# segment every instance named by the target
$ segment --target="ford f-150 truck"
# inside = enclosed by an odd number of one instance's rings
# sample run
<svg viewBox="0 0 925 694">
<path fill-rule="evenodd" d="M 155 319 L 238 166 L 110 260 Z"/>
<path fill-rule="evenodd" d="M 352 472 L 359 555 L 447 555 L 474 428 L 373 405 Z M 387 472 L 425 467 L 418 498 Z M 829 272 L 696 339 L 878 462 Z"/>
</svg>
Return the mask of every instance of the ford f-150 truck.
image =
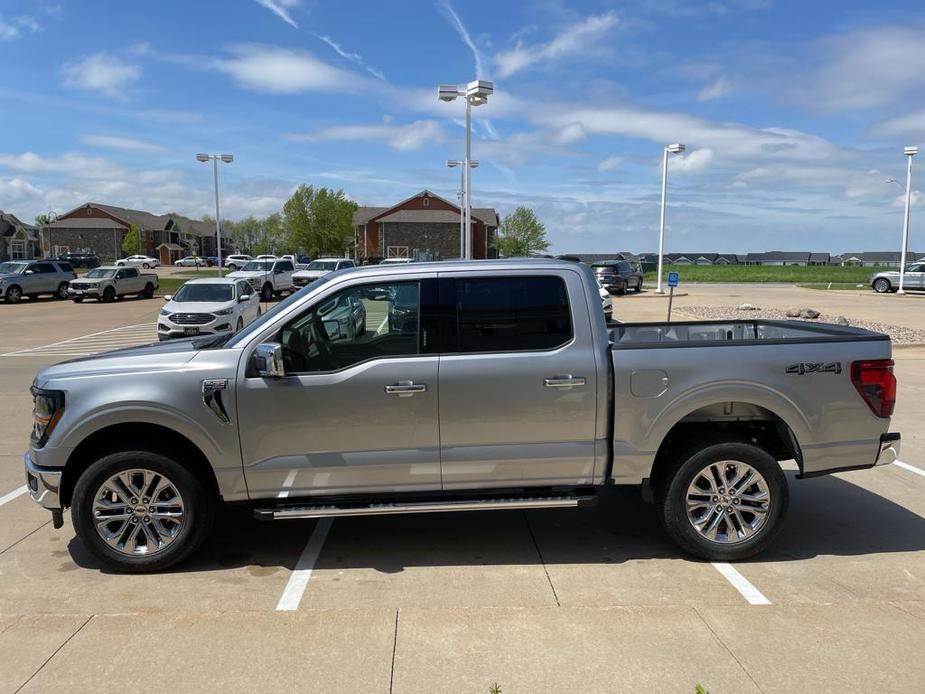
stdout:
<svg viewBox="0 0 925 694">
<path fill-rule="evenodd" d="M 68 506 L 76 533 L 97 558 L 126 572 L 162 569 L 190 555 L 208 534 L 218 502 L 246 502 L 261 519 L 315 518 L 329 516 L 578 506 L 594 502 L 599 487 L 639 484 L 670 536 L 689 553 L 714 560 L 742 559 L 766 547 L 780 527 L 788 505 L 788 483 L 779 461 L 796 460 L 799 478 L 890 463 L 898 456 L 900 436 L 888 431 L 896 393 L 888 336 L 851 327 L 757 320 L 619 324 L 609 332 L 601 310 L 598 283 L 588 267 L 566 261 L 525 259 L 375 266 L 329 273 L 280 303 L 237 334 L 119 350 L 46 368 L 34 380 L 34 430 L 24 459 L 28 488 L 60 528 Z M 364 305 L 366 330 L 343 331 L 335 314 L 345 301 Z"/>
</svg>

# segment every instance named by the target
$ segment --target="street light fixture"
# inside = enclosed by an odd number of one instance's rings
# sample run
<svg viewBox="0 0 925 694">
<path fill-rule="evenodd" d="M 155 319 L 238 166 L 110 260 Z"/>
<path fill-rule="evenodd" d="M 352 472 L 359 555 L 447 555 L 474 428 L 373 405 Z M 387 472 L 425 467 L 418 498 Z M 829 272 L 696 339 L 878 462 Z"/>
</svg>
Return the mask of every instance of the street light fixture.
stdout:
<svg viewBox="0 0 925 694">
<path fill-rule="evenodd" d="M 457 193 L 457 197 L 460 203 L 460 257 L 465 259 L 465 241 L 466 237 L 465 232 L 465 160 L 446 160 L 446 166 L 450 168 L 461 167 L 461 175 L 460 188 Z M 480 165 L 476 159 L 470 162 L 470 168 L 476 168 Z"/>
<path fill-rule="evenodd" d="M 663 294 L 662 283 L 663 258 L 664 250 L 664 232 L 666 209 L 667 183 L 668 169 L 668 160 L 669 154 L 679 154 L 684 152 L 686 148 L 685 144 L 677 143 L 664 146 L 663 159 L 663 168 L 660 217 L 657 274 L 657 283 L 656 294 Z"/>
<path fill-rule="evenodd" d="M 904 280 L 908 242 L 908 235 L 910 216 L 911 194 L 912 161 L 914 156 L 918 153 L 918 146 L 906 146 L 903 153 L 908 157 L 904 217 L 903 225 L 902 244 L 900 263 L 900 276 L 898 294 L 904 294 Z"/>
<path fill-rule="evenodd" d="M 221 276 L 223 268 L 221 242 L 220 216 L 219 199 L 218 174 L 218 169 L 217 165 L 219 160 L 225 163 L 231 163 L 234 159 L 232 154 L 216 154 L 198 153 L 196 156 L 197 161 L 202 162 L 213 161 L 214 186 L 215 208 L 215 217 L 217 248 L 217 263 L 219 276 Z"/>
<path fill-rule="evenodd" d="M 493 83 L 485 80 L 475 80 L 470 82 L 463 89 L 456 85 L 439 85 L 437 96 L 440 101 L 450 102 L 462 97 L 466 100 L 466 155 L 463 161 L 463 208 L 464 212 L 463 229 L 463 258 L 472 258 L 471 221 L 471 169 L 476 167 L 472 165 L 471 148 L 471 107 L 486 104 L 489 96 L 493 94 Z"/>
</svg>

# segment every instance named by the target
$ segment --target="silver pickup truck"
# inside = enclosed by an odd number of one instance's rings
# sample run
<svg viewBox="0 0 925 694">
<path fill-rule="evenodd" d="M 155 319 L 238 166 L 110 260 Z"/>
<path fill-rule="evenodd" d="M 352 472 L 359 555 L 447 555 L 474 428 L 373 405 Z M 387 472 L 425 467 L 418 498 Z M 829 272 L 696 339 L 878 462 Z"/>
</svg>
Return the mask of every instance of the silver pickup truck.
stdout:
<svg viewBox="0 0 925 694">
<path fill-rule="evenodd" d="M 94 298 L 102 302 L 110 302 L 128 295 L 137 295 L 147 299 L 152 298 L 159 285 L 158 276 L 152 272 L 140 272 L 136 267 L 108 266 L 102 266 L 90 270 L 82 277 L 71 281 L 68 288 L 68 292 L 74 303 L 80 303 L 86 298 Z"/>
<path fill-rule="evenodd" d="M 565 261 L 527 259 L 376 266 L 330 273 L 285 300 L 235 335 L 119 350 L 46 368 L 34 380 L 34 428 L 24 462 L 31 495 L 61 524 L 67 506 L 76 532 L 91 552 L 108 565 L 126 571 L 160 570 L 189 556 L 208 534 L 218 502 L 244 502 L 262 519 L 577 506 L 594 502 L 599 487 L 639 484 L 670 536 L 689 553 L 714 560 L 737 560 L 764 549 L 781 526 L 788 504 L 788 486 L 779 461 L 796 460 L 800 478 L 894 462 L 898 454 L 900 434 L 888 433 L 896 392 L 889 337 L 855 328 L 794 322 L 748 321 L 621 324 L 609 332 L 600 307 L 598 282 L 587 267 Z M 344 305 L 364 307 L 363 329 L 348 330 Z"/>
</svg>

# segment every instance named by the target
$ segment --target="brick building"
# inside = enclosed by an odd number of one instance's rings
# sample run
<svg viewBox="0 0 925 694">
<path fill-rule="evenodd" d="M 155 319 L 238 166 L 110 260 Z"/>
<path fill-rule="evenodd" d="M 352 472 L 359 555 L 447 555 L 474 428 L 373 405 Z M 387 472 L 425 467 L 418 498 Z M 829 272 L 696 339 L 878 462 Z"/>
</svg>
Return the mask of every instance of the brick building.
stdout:
<svg viewBox="0 0 925 694">
<path fill-rule="evenodd" d="M 215 230 L 213 225 L 174 214 L 156 215 L 148 212 L 89 202 L 61 215 L 43 229 L 43 246 L 49 254 L 56 255 L 66 252 L 91 252 L 97 254 L 105 262 L 111 262 L 125 255 L 122 250 L 122 242 L 131 224 L 136 224 L 141 230 L 143 253 L 160 259 L 163 264 L 168 264 L 186 255 L 216 256 Z"/>
<path fill-rule="evenodd" d="M 361 261 L 367 258 L 406 257 L 416 260 L 439 260 L 460 257 L 460 207 L 429 191 L 425 190 L 391 207 L 358 207 L 353 216 L 357 259 Z M 499 223 L 498 213 L 493 208 L 472 208 L 473 258 L 496 258 L 497 252 L 493 245 Z"/>
</svg>

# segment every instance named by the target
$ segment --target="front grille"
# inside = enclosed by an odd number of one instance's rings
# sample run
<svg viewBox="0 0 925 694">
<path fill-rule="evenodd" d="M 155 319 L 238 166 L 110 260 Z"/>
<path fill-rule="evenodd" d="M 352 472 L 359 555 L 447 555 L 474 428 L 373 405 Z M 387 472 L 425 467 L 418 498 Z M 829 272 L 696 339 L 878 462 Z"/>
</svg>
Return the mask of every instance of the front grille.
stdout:
<svg viewBox="0 0 925 694">
<path fill-rule="evenodd" d="M 294 277 L 293 280 L 294 285 L 297 286 L 303 287 L 307 285 L 313 281 L 313 279 L 305 277 Z"/>
<path fill-rule="evenodd" d="M 171 321 L 179 325 L 203 325 L 209 323 L 215 319 L 214 315 L 209 313 L 174 313 L 169 316 Z"/>
</svg>

